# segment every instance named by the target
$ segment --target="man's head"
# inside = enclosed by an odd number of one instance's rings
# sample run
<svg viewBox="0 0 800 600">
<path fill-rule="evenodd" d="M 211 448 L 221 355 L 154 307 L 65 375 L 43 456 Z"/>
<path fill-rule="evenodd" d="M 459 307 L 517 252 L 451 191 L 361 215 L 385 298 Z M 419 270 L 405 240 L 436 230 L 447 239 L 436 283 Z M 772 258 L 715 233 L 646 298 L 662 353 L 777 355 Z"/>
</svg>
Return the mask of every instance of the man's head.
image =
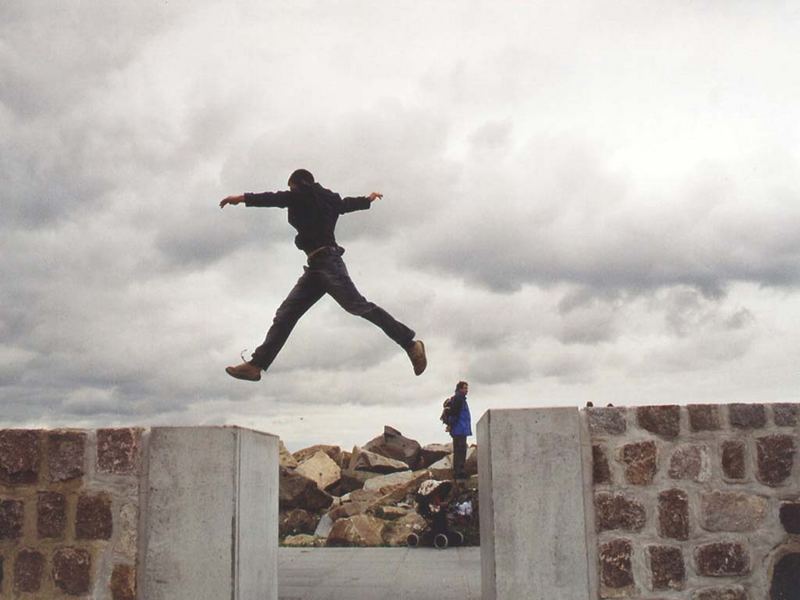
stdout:
<svg viewBox="0 0 800 600">
<path fill-rule="evenodd" d="M 461 393 L 465 395 L 468 393 L 469 384 L 465 381 L 459 381 L 456 385 L 455 389 L 456 393 Z"/>
<path fill-rule="evenodd" d="M 295 191 L 311 185 L 315 182 L 314 177 L 311 172 L 305 169 L 297 169 L 290 175 L 288 182 L 289 188 L 293 191 Z"/>
</svg>

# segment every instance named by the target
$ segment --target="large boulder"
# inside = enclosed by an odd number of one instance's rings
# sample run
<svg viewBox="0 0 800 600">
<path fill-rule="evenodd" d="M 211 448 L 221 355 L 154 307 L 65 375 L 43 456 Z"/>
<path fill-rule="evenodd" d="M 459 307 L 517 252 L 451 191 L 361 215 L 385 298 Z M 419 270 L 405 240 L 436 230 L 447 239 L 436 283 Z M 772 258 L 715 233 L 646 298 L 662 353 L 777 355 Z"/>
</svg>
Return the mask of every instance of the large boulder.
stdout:
<svg viewBox="0 0 800 600">
<path fill-rule="evenodd" d="M 380 473 L 374 473 L 366 471 L 356 471 L 348 469 L 342 469 L 339 481 L 336 485 L 329 487 L 326 491 L 336 496 L 343 496 L 353 491 L 363 488 L 365 483 L 372 478 L 381 477 Z"/>
<path fill-rule="evenodd" d="M 292 456 L 298 461 L 296 462 L 301 463 L 315 455 L 317 452 L 321 451 L 328 455 L 338 465 L 341 457 L 341 448 L 338 446 L 321 444 L 317 444 L 297 451 Z"/>
<path fill-rule="evenodd" d="M 418 533 L 425 529 L 426 523 L 424 519 L 416 512 L 410 512 L 401 518 L 387 523 L 383 532 L 383 542 L 390 546 L 405 546 L 408 535 L 413 532 Z"/>
<path fill-rule="evenodd" d="M 435 463 L 428 468 L 433 478 L 441 480 L 452 479 L 453 477 L 453 471 L 452 454 L 450 454 Z"/>
<path fill-rule="evenodd" d="M 452 443 L 444 444 L 434 443 L 422 447 L 421 452 L 421 467 L 427 467 L 435 463 L 453 452 L 453 447 Z"/>
<path fill-rule="evenodd" d="M 339 481 L 341 474 L 341 467 L 322 450 L 318 450 L 315 454 L 301 462 L 295 470 L 296 473 L 304 476 L 314 481 L 319 489 L 324 490 Z"/>
<path fill-rule="evenodd" d="M 326 541 L 326 546 L 357 546 L 366 547 L 382 545 L 383 541 L 382 535 L 386 524 L 383 520 L 364 514 L 351 517 L 339 519 L 335 521 Z"/>
<path fill-rule="evenodd" d="M 284 444 L 282 440 L 279 440 L 279 463 L 281 467 L 290 468 L 294 468 L 298 466 L 298 461 L 294 457 L 288 450 Z"/>
<path fill-rule="evenodd" d="M 401 432 L 389 426 L 385 426 L 383 435 L 377 437 L 365 444 L 363 448 L 368 451 L 373 452 L 382 456 L 404 462 L 411 469 L 416 469 L 419 463 L 421 452 L 421 446 L 417 441 L 404 437 Z"/>
<path fill-rule="evenodd" d="M 363 486 L 363 489 L 368 491 L 372 490 L 376 490 L 382 493 L 387 493 L 397 486 L 407 483 L 414 478 L 413 472 L 409 470 L 389 474 L 377 476 L 366 481 Z"/>
<path fill-rule="evenodd" d="M 309 511 L 315 512 L 328 507 L 332 504 L 333 500 L 331 496 L 319 489 L 314 481 L 289 469 L 281 468 L 279 483 L 279 506 L 281 510 L 287 510 L 293 508 L 302 508 Z"/>
<path fill-rule="evenodd" d="M 466 456 L 465 465 L 465 471 L 468 476 L 477 474 L 478 470 L 478 459 L 477 446 L 473 444 L 468 448 Z"/>
<path fill-rule="evenodd" d="M 281 512 L 279 518 L 279 533 L 280 537 L 284 537 L 288 535 L 303 534 L 309 534 L 313 533 L 317 525 L 318 517 L 303 509 L 296 508 L 288 511 Z"/>
<path fill-rule="evenodd" d="M 358 447 L 354 447 L 349 467 L 350 470 L 365 471 L 384 474 L 408 470 L 408 465 L 404 462 L 386 457 L 381 455 Z"/>
</svg>

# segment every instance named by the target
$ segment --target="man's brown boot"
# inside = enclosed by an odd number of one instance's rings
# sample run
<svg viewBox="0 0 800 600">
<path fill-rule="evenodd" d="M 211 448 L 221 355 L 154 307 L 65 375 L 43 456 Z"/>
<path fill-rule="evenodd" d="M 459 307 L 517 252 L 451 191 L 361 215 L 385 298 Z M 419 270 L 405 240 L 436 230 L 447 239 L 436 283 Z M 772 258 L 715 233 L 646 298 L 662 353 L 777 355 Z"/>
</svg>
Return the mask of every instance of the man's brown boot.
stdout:
<svg viewBox="0 0 800 600">
<path fill-rule="evenodd" d="M 427 366 L 427 362 L 424 343 L 419 340 L 414 340 L 411 345 L 406 348 L 406 351 L 411 361 L 415 375 L 418 376 L 423 373 Z"/>
<path fill-rule="evenodd" d="M 244 362 L 239 365 L 226 367 L 226 372 L 231 376 L 238 379 L 250 381 L 259 381 L 261 378 L 261 369 L 258 367 L 248 362 Z"/>
</svg>

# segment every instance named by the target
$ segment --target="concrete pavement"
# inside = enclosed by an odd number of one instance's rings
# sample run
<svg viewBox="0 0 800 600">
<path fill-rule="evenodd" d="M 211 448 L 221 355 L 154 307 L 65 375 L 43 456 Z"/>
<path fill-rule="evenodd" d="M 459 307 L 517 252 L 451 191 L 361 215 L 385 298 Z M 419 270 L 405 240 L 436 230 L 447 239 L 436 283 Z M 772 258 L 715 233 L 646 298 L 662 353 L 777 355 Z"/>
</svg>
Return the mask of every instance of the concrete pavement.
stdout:
<svg viewBox="0 0 800 600">
<path fill-rule="evenodd" d="M 278 554 L 278 570 L 279 600 L 480 600 L 481 591 L 480 572 L 480 547 L 441 549 L 421 548 L 280 548 Z"/>
</svg>

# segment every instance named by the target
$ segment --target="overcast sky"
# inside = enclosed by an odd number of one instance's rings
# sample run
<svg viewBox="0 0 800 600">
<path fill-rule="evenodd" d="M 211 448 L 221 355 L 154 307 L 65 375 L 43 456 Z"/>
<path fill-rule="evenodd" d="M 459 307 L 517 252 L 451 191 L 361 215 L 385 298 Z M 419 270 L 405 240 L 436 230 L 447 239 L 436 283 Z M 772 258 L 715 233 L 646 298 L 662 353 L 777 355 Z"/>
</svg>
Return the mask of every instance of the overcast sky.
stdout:
<svg viewBox="0 0 800 600">
<path fill-rule="evenodd" d="M 441 403 L 459 379 L 468 380 L 474 422 L 489 408 L 533 406 L 800 400 L 800 68 L 800 6 L 781 2 L 534 2 L 400 1 L 74 2 L 14 1 L 0 3 L 0 426 L 49 426 L 237 424 L 279 434 L 293 451 L 311 443 L 363 444 L 389 424 L 423 443 L 448 440 L 437 421 Z M 256 384 L 232 380 L 223 369 L 260 344 L 276 308 L 300 274 L 305 257 L 294 248 L 285 210 L 217 206 L 225 194 L 281 189 L 294 168 L 306 167 L 326 186 L 346 195 L 385 194 L 370 210 L 342 216 L 336 233 L 359 291 L 416 330 L 428 347 L 429 370 L 415 379 L 406 355 L 377 329 L 324 298 L 302 319 L 270 371 Z"/>
</svg>

